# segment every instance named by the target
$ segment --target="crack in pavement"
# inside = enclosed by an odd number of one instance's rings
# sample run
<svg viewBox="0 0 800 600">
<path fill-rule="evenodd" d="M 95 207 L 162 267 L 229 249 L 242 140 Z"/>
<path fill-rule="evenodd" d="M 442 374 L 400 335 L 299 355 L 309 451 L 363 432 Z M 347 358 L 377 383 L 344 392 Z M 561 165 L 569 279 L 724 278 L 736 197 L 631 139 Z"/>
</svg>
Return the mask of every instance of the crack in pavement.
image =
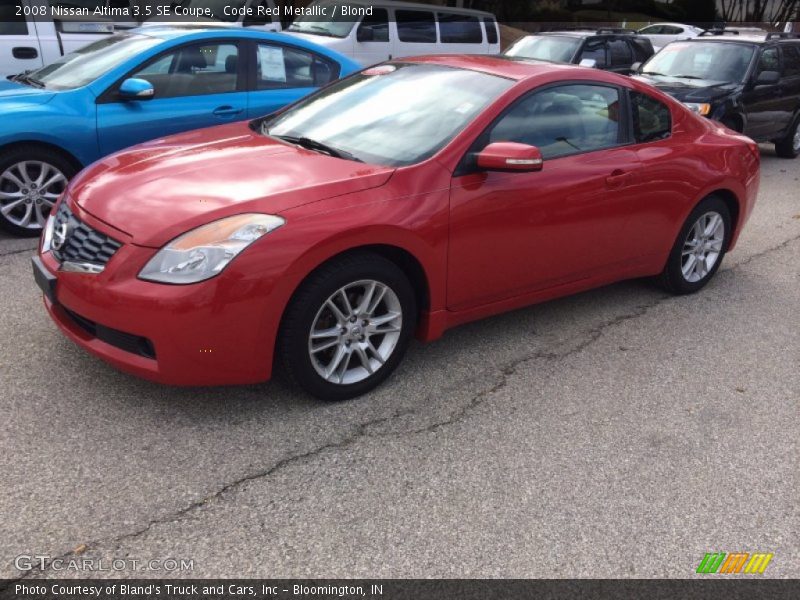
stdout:
<svg viewBox="0 0 800 600">
<path fill-rule="evenodd" d="M 25 248 L 18 250 L 14 250 L 2 253 L 0 253 L 0 258 L 24 253 L 29 252 L 34 252 L 37 250 L 37 246 L 34 246 L 30 248 Z"/>
<path fill-rule="evenodd" d="M 492 385 L 476 393 L 458 409 L 445 418 L 422 427 L 413 429 L 384 431 L 373 435 L 369 430 L 378 425 L 395 421 L 403 417 L 418 413 L 412 409 L 397 411 L 390 416 L 373 419 L 351 427 L 349 435 L 301 453 L 288 456 L 279 460 L 267 469 L 248 474 L 225 484 L 212 493 L 162 517 L 150 520 L 140 528 L 110 539 L 84 542 L 80 554 L 72 550 L 64 553 L 51 560 L 60 559 L 66 560 L 83 553 L 90 548 L 112 547 L 116 549 L 124 542 L 142 536 L 158 525 L 173 523 L 214 501 L 221 499 L 230 492 L 249 482 L 266 478 L 294 464 L 304 463 L 328 451 L 342 449 L 354 445 L 364 438 L 373 439 L 394 436 L 409 436 L 435 432 L 443 428 L 466 420 L 474 410 L 483 404 L 495 393 L 507 386 L 509 380 L 521 365 L 539 360 L 561 360 L 579 353 L 598 341 L 606 331 L 622 323 L 640 318 L 656 307 L 677 297 L 670 294 L 664 294 L 651 302 L 637 306 L 632 312 L 616 316 L 582 333 L 583 340 L 559 352 L 537 351 L 500 366 L 498 375 Z M 718 274 L 723 276 L 781 249 L 800 239 L 800 234 L 777 245 L 750 256 Z M 2 592 L 14 583 L 45 572 L 46 568 L 35 571 L 31 570 L 16 578 L 8 580 L 6 585 L 0 585 Z"/>
</svg>

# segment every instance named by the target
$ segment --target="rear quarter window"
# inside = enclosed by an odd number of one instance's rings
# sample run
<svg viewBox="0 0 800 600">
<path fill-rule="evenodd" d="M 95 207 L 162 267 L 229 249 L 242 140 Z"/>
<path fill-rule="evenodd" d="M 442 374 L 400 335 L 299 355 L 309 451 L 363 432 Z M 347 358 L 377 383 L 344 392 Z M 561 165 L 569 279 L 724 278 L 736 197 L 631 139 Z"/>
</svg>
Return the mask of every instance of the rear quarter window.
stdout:
<svg viewBox="0 0 800 600">
<path fill-rule="evenodd" d="M 794 45 L 796 46 L 786 46 L 783 48 L 785 75 L 788 77 L 800 76 L 800 46 Z"/>
<path fill-rule="evenodd" d="M 634 92 L 630 92 L 633 121 L 634 138 L 636 143 L 645 143 L 668 138 L 671 134 L 672 122 L 670 110 L 668 106 L 660 101 L 645 94 Z"/>
<path fill-rule="evenodd" d="M 488 44 L 495 44 L 499 42 L 499 39 L 497 29 L 497 24 L 495 20 L 488 18 L 484 17 L 483 21 L 486 30 L 487 40 Z"/>
</svg>

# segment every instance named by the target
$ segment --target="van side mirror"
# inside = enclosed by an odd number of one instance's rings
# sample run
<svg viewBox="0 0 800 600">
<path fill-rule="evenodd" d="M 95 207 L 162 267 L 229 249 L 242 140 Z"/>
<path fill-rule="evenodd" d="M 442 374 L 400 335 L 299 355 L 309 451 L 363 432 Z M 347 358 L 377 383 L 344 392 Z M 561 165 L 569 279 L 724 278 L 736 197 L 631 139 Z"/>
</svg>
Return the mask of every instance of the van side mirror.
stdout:
<svg viewBox="0 0 800 600">
<path fill-rule="evenodd" d="M 122 83 L 119 89 L 119 97 L 125 100 L 149 100 L 156 94 L 153 86 L 150 82 L 143 79 L 133 78 L 129 78 Z"/>
<path fill-rule="evenodd" d="M 756 86 L 775 85 L 779 83 L 780 79 L 780 73 L 776 71 L 762 71 L 758 76 L 755 83 Z"/>
<path fill-rule="evenodd" d="M 598 62 L 594 59 L 582 59 L 579 64 L 579 66 L 589 68 L 596 68 Z"/>
<path fill-rule="evenodd" d="M 369 42 L 374 41 L 374 30 L 370 27 L 358 27 L 356 38 L 358 42 Z"/>
<path fill-rule="evenodd" d="M 642 62 L 635 62 L 630 66 L 631 73 L 638 73 L 641 68 L 642 64 Z"/>
<path fill-rule="evenodd" d="M 479 169 L 490 171 L 501 171 L 524 172 L 540 171 L 543 167 L 543 158 L 541 152 L 537 147 L 514 142 L 496 142 L 488 145 L 477 154 L 477 165 Z"/>
</svg>

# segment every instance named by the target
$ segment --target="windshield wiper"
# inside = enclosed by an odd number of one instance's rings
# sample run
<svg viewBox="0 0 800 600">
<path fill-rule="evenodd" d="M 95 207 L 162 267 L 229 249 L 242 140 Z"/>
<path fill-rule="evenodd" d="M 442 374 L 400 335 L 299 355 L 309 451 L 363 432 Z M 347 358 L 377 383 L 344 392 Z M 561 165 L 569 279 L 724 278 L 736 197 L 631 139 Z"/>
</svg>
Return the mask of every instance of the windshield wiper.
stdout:
<svg viewBox="0 0 800 600">
<path fill-rule="evenodd" d="M 364 162 L 364 161 L 343 150 L 335 148 L 324 143 L 307 137 L 301 137 L 285 135 L 272 135 L 272 137 L 315 151 L 323 153 L 333 157 L 359 162 Z"/>
<path fill-rule="evenodd" d="M 582 149 L 570 141 L 569 140 L 568 138 L 564 137 L 559 137 L 554 139 L 556 140 L 554 141 L 562 142 L 567 144 L 580 152 Z"/>
<path fill-rule="evenodd" d="M 644 71 L 640 74 L 646 75 L 650 75 L 657 76 L 666 77 L 668 76 L 662 73 L 651 71 Z"/>
<path fill-rule="evenodd" d="M 32 86 L 37 88 L 42 89 L 46 88 L 46 84 L 32 77 L 28 74 L 32 71 L 26 71 L 16 76 L 12 81 L 28 84 Z"/>
<path fill-rule="evenodd" d="M 697 76 L 689 75 L 671 75 L 671 77 L 687 79 L 699 80 L 704 78 L 702 78 Z"/>
</svg>

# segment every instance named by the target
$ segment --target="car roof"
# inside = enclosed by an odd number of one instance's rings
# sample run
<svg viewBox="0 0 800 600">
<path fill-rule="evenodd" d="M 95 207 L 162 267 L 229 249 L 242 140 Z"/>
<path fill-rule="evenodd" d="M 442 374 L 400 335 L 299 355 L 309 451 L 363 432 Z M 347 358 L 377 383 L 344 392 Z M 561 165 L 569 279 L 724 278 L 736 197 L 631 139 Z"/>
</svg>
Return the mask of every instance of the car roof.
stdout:
<svg viewBox="0 0 800 600">
<path fill-rule="evenodd" d="M 621 32 L 603 31 L 601 27 L 600 31 L 596 29 L 563 30 L 543 31 L 527 35 L 522 37 L 547 36 L 559 36 L 576 38 L 581 39 L 592 37 L 596 37 L 611 38 L 616 37 L 628 39 L 642 39 L 642 36 L 633 31 L 627 32 Z"/>
<path fill-rule="evenodd" d="M 693 25 L 675 22 L 658 22 L 656 23 L 651 23 L 642 27 L 641 29 L 654 26 L 672 26 L 689 28 L 698 29 L 702 29 Z"/>
<path fill-rule="evenodd" d="M 596 76 L 601 72 L 595 69 L 586 68 L 575 65 L 538 61 L 530 59 L 497 55 L 442 54 L 419 56 L 398 59 L 394 62 L 430 64 L 475 71 L 519 81 L 557 72 L 576 74 L 581 70 L 587 75 Z"/>
</svg>

